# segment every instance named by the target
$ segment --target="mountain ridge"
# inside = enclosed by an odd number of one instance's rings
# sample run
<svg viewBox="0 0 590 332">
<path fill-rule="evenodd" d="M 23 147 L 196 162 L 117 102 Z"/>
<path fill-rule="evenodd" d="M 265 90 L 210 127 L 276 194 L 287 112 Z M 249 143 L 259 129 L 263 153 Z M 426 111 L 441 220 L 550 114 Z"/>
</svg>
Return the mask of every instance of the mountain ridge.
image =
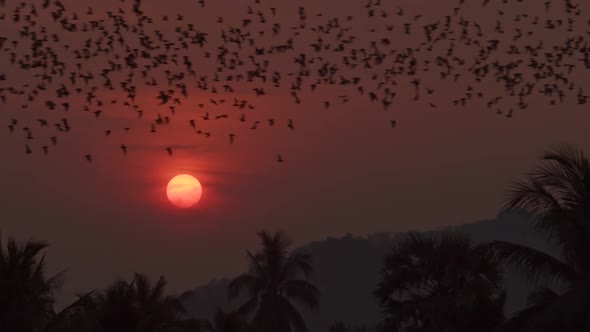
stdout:
<svg viewBox="0 0 590 332">
<path fill-rule="evenodd" d="M 320 308 L 313 313 L 302 308 L 301 312 L 308 325 L 309 331 L 327 331 L 330 324 L 339 321 L 352 326 L 368 325 L 372 326 L 380 321 L 380 311 L 371 293 L 377 284 L 383 257 L 390 249 L 398 237 L 408 232 L 385 233 L 381 232 L 358 236 L 347 234 L 341 237 L 328 237 L 324 240 L 314 241 L 294 249 L 311 253 L 315 268 L 312 280 L 320 290 Z M 504 212 L 493 218 L 455 226 L 447 226 L 423 232 L 434 232 L 446 230 L 464 231 L 470 235 L 474 242 L 479 243 L 499 240 L 521 244 L 556 254 L 555 248 L 551 248 L 544 238 L 535 232 L 532 218 L 521 211 Z M 227 285 L 231 282 L 229 278 L 217 278 L 206 284 L 186 292 L 181 295 L 189 316 L 194 318 L 207 319 L 211 318 L 215 309 L 219 306 L 228 309 L 236 307 L 242 302 L 243 298 L 227 302 Z M 525 305 L 526 295 L 532 289 L 515 271 L 507 270 L 505 283 L 508 294 L 506 305 L 506 313 L 513 313 Z"/>
</svg>

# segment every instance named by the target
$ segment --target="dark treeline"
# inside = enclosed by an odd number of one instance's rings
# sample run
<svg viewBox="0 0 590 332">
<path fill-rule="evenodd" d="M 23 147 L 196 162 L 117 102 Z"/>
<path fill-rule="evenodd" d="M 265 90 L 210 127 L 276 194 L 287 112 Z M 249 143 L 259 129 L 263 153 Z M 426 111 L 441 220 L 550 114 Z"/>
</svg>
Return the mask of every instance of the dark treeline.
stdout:
<svg viewBox="0 0 590 332">
<path fill-rule="evenodd" d="M 465 233 L 456 231 L 426 233 L 410 232 L 403 236 L 383 259 L 380 279 L 374 290 L 374 296 L 382 311 L 382 320 L 373 326 L 349 326 L 336 321 L 327 332 L 505 332 L 590 331 L 590 164 L 582 152 L 569 146 L 560 146 L 544 154 L 536 168 L 529 172 L 523 181 L 514 182 L 507 194 L 506 209 L 523 209 L 534 216 L 536 230 L 546 235 L 546 239 L 560 249 L 561 256 L 554 256 L 525 246 L 499 241 L 477 244 Z M 218 309 L 212 317 L 200 319 L 188 318 L 179 296 L 166 295 L 166 280 L 162 277 L 154 281 L 137 272 L 131 280 L 116 280 L 105 289 L 78 294 L 78 299 L 60 311 L 54 309 L 54 296 L 64 282 L 63 274 L 48 276 L 45 270 L 45 243 L 31 242 L 21 244 L 10 237 L 7 243 L 0 243 L 0 332 L 202 332 L 304 332 L 308 330 L 299 310 L 317 310 L 320 304 L 321 292 L 312 282 L 313 263 L 309 254 L 290 250 L 289 238 L 281 231 L 273 234 L 263 231 L 258 233 L 261 247 L 255 252 L 247 251 L 249 270 L 232 280 L 228 288 L 228 299 L 236 300 L 236 306 L 231 310 Z M 509 317 L 504 310 L 506 294 L 503 276 L 508 269 L 518 269 L 524 278 L 537 288 L 528 296 L 527 307 Z"/>
</svg>

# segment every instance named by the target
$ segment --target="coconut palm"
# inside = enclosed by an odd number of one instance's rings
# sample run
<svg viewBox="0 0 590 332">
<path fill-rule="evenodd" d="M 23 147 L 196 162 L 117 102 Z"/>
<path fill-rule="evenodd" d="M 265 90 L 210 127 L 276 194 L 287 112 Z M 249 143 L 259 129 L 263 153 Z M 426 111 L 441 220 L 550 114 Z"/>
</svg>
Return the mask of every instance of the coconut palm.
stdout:
<svg viewBox="0 0 590 332">
<path fill-rule="evenodd" d="M 557 247 L 560 253 L 558 257 L 521 245 L 498 241 L 492 243 L 499 255 L 506 263 L 519 269 L 525 279 L 540 286 L 529 298 L 529 307 L 508 321 L 506 326 L 511 326 L 521 331 L 528 329 L 537 331 L 576 330 L 590 329 L 590 164 L 582 151 L 567 145 L 561 145 L 550 150 L 542 155 L 540 164 L 527 174 L 527 180 L 514 182 L 509 191 L 506 203 L 506 209 L 523 209 L 534 217 L 536 230 L 544 234 L 549 242 Z"/>
<path fill-rule="evenodd" d="M 86 306 L 86 311 L 79 314 L 87 318 L 87 329 L 94 331 L 125 332 L 159 332 L 168 331 L 175 323 L 178 315 L 184 310 L 177 297 L 164 295 L 166 281 L 162 276 L 152 285 L 146 276 L 136 273 L 133 280 L 129 282 L 119 279 L 114 282 L 102 292 L 98 293 L 90 304 Z"/>
<path fill-rule="evenodd" d="M 177 296 L 165 295 L 164 292 L 167 281 L 161 276 L 152 286 L 147 276 L 136 273 L 133 283 L 135 290 L 137 305 L 139 316 L 139 327 L 138 331 L 147 332 L 156 332 L 165 330 L 166 327 L 171 325 L 177 318 L 179 314 L 185 311 L 180 300 Z"/>
<path fill-rule="evenodd" d="M 250 322 L 256 332 L 289 332 L 293 331 L 306 332 L 307 328 L 303 318 L 294 304 L 298 303 L 310 309 L 318 308 L 319 296 L 319 291 L 308 279 L 312 271 L 311 256 L 307 254 L 296 252 L 287 252 L 290 242 L 283 233 L 279 232 L 273 235 L 264 231 L 257 233 L 261 241 L 261 250 L 254 254 L 247 252 L 250 262 L 249 271 L 232 280 L 229 286 L 229 298 L 235 298 L 243 291 L 247 292 L 248 300 L 238 308 L 238 312 L 251 318 Z"/>
<path fill-rule="evenodd" d="M 234 310 L 227 312 L 225 312 L 222 308 L 218 308 L 215 312 L 212 322 L 207 322 L 206 326 L 205 331 L 210 332 L 248 332 L 248 327 L 246 322 L 242 316 L 238 311 Z"/>
<path fill-rule="evenodd" d="M 78 299 L 60 311 L 53 313 L 48 321 L 39 331 L 44 332 L 98 332 L 96 325 L 92 323 L 94 319 L 86 309 L 93 306 L 95 292 L 93 291 L 87 293 L 78 295 Z"/>
<path fill-rule="evenodd" d="M 136 300 L 136 291 L 132 284 L 120 278 L 112 283 L 103 291 L 97 294 L 93 308 L 89 308 L 93 313 L 94 318 L 99 331 L 110 331 L 117 332 L 132 331 L 137 331 L 140 321 Z"/>
<path fill-rule="evenodd" d="M 385 316 L 385 324 L 388 331 L 434 331 L 438 332 L 489 331 L 502 320 L 505 293 L 502 288 L 503 272 L 488 246 L 482 244 L 474 245 L 468 235 L 458 232 L 426 233 L 411 232 L 400 238 L 398 242 L 384 258 L 384 265 L 381 271 L 381 279 L 374 293 Z"/>
<path fill-rule="evenodd" d="M 45 266 L 45 257 L 42 253 L 48 245 L 41 242 L 29 242 L 19 246 L 14 238 L 10 237 L 5 249 L 0 237 L 0 331 L 23 332 L 35 331 L 43 327 L 49 320 L 53 314 L 54 294 L 60 288 L 63 282 L 63 272 L 51 277 L 46 275 Z"/>
</svg>

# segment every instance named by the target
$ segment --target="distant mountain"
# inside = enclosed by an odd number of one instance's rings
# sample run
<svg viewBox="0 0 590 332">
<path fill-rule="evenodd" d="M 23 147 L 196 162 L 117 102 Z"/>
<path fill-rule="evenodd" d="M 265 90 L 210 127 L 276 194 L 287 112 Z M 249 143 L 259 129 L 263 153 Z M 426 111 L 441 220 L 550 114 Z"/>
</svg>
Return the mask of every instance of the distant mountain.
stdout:
<svg viewBox="0 0 590 332">
<path fill-rule="evenodd" d="M 321 289 L 320 308 L 317 312 L 310 313 L 301 309 L 311 332 L 327 331 L 330 324 L 339 320 L 351 325 L 373 325 L 380 320 L 380 313 L 372 293 L 378 281 L 383 257 L 390 249 L 400 234 L 392 233 L 381 233 L 360 237 L 355 237 L 349 234 L 340 238 L 329 237 L 325 240 L 310 243 L 297 249 L 312 254 L 315 268 L 313 282 Z M 435 231 L 453 229 L 464 231 L 470 234 L 475 242 L 484 242 L 499 240 L 513 242 L 540 249 L 555 254 L 557 253 L 534 230 L 531 218 L 523 213 L 513 212 L 500 213 L 496 218 L 453 227 L 446 227 Z M 239 299 L 231 304 L 227 300 L 227 291 L 228 279 L 220 279 L 182 294 L 184 303 L 190 315 L 195 318 L 211 318 L 216 307 L 233 308 L 241 303 Z M 508 271 L 506 278 L 508 293 L 506 309 L 509 314 L 523 307 L 530 288 L 514 271 Z"/>
</svg>

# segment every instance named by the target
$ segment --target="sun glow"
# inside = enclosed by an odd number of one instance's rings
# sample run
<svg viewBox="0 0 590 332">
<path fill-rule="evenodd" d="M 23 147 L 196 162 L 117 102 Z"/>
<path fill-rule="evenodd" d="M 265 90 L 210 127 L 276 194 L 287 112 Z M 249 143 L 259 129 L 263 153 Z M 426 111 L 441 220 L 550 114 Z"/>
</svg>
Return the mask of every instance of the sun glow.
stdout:
<svg viewBox="0 0 590 332">
<path fill-rule="evenodd" d="M 202 187 L 199 181 L 193 176 L 186 174 L 182 174 L 176 176 L 169 181 L 166 191 L 167 196 L 170 202 L 177 207 L 182 208 L 188 208 L 194 206 L 201 199 L 202 193 Z"/>
</svg>

